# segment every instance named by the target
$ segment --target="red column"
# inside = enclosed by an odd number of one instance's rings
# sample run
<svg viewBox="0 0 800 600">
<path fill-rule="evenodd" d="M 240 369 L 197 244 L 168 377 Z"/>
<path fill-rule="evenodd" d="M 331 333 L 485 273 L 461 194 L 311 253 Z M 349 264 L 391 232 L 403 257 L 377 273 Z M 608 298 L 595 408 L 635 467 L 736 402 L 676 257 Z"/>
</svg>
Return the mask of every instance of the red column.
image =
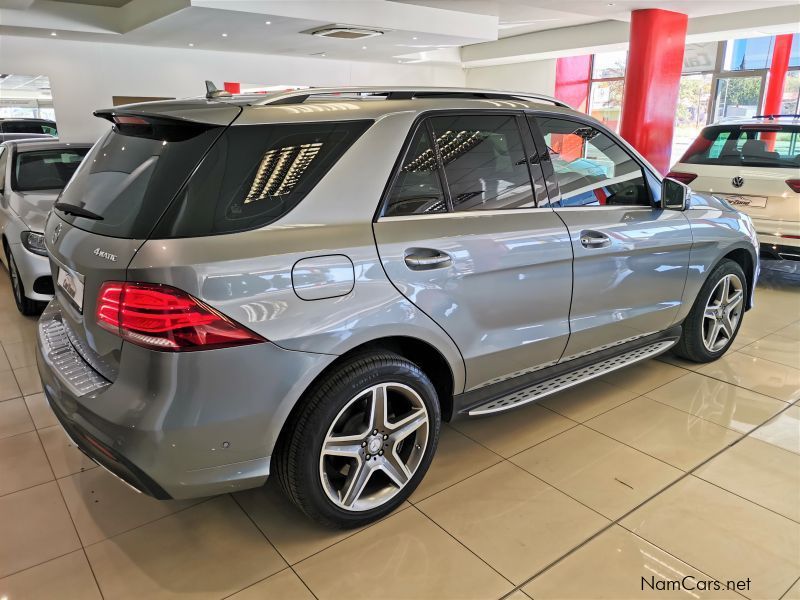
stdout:
<svg viewBox="0 0 800 600">
<path fill-rule="evenodd" d="M 554 96 L 558 99 L 583 112 L 588 112 L 591 74 L 591 55 L 566 57 L 557 59 L 556 68 L 556 75 Z M 580 139 L 575 136 L 566 137 L 561 135 L 554 135 L 552 140 L 553 148 L 566 160 L 571 160 L 582 157 L 583 148 Z"/>
<path fill-rule="evenodd" d="M 628 61 L 626 71 L 620 133 L 628 141 L 658 169 L 663 173 L 668 172 L 684 50 L 687 21 L 687 15 L 659 9 L 645 9 L 632 12 Z"/>
<path fill-rule="evenodd" d="M 767 75 L 766 88 L 765 92 L 763 114 L 767 115 L 772 114 L 779 114 L 781 111 L 782 99 L 790 57 L 793 36 L 792 34 L 776 35 L 775 40 L 771 64 Z"/>
<path fill-rule="evenodd" d="M 241 86 L 240 82 L 224 82 L 223 86 L 225 91 L 227 91 L 232 94 L 241 94 Z"/>
</svg>

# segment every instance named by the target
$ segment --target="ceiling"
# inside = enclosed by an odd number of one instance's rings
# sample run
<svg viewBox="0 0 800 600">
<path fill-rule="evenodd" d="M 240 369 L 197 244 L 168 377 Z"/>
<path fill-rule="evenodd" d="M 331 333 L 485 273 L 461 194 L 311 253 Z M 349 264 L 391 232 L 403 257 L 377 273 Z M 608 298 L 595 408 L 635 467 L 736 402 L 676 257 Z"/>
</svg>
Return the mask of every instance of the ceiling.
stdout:
<svg viewBox="0 0 800 600">
<path fill-rule="evenodd" d="M 798 0 L 357 0 L 0 0 L 0 35 L 20 35 L 192 49 L 286 55 L 373 62 L 469 64 L 460 48 L 492 48 L 491 53 L 501 53 L 505 42 L 529 39 L 531 34 L 565 37 L 559 30 L 568 27 L 620 25 L 629 20 L 632 9 L 659 8 L 687 13 L 691 18 L 722 18 L 741 11 L 767 12 L 774 7 L 798 6 Z M 382 35 L 361 40 L 328 39 L 305 33 L 334 23 L 382 30 Z M 576 35 L 571 38 L 577 48 L 582 40 Z"/>
</svg>

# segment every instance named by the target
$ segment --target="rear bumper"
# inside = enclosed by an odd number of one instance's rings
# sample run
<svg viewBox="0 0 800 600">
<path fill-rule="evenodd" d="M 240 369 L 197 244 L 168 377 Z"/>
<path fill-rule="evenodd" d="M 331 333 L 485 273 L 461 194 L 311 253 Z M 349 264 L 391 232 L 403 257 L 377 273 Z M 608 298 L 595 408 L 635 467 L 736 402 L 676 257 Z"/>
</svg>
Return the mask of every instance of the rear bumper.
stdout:
<svg viewBox="0 0 800 600">
<path fill-rule="evenodd" d="M 281 426 L 309 381 L 336 357 L 325 355 L 287 351 L 268 343 L 236 348 L 176 354 L 150 351 L 131 344 L 123 344 L 119 375 L 113 383 L 102 378 L 79 356 L 62 354 L 75 351 L 74 346 L 55 350 L 45 334 L 49 323 L 60 318 L 60 307 L 54 299 L 41 317 L 37 339 L 37 362 L 46 398 L 68 435 L 87 456 L 141 492 L 160 498 L 190 498 L 234 491 L 263 484 L 269 473 L 270 457 Z"/>
<path fill-rule="evenodd" d="M 762 258 L 775 260 L 800 260 L 800 221 L 752 218 L 760 243 Z"/>
</svg>

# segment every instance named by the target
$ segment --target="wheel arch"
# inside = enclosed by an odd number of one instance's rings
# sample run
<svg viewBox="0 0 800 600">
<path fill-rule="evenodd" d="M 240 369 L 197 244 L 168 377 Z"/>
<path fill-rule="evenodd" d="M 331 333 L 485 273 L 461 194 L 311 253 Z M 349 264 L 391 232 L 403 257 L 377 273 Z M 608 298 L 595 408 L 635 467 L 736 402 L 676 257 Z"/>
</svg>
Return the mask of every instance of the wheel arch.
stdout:
<svg viewBox="0 0 800 600">
<path fill-rule="evenodd" d="M 722 260 L 728 259 L 737 263 L 745 273 L 747 289 L 745 309 L 748 310 L 753 307 L 753 297 L 755 285 L 755 271 L 756 259 L 751 252 L 747 249 L 740 247 L 729 251 L 722 257 L 717 262 L 709 272 L 712 272 L 714 268 L 722 262 Z"/>
</svg>

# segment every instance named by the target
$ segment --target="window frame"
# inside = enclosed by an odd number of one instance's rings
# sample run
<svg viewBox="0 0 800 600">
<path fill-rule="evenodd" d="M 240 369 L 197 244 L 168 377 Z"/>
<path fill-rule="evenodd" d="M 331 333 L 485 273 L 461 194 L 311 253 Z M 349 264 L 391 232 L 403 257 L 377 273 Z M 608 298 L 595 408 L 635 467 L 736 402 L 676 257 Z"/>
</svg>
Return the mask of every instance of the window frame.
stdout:
<svg viewBox="0 0 800 600">
<path fill-rule="evenodd" d="M 577 114 L 540 110 L 526 110 L 525 114 L 540 158 L 547 183 L 547 188 L 550 193 L 550 204 L 554 210 L 573 210 L 600 209 L 607 210 L 620 209 L 628 211 L 637 209 L 650 211 L 661 210 L 660 186 L 663 178 L 651 169 L 638 155 L 623 138 L 598 121 L 583 113 Z M 542 132 L 538 122 L 537 118 L 553 118 L 575 122 L 582 125 L 590 126 L 612 139 L 640 168 L 646 183 L 649 194 L 650 206 L 640 205 L 582 206 L 561 206 L 561 188 Z"/>
<path fill-rule="evenodd" d="M 417 116 L 411 126 L 391 172 L 373 217 L 373 222 L 384 219 L 433 218 L 467 213 L 476 214 L 491 214 L 497 212 L 510 213 L 514 211 L 530 211 L 551 208 L 552 199 L 549 194 L 549 188 L 542 164 L 541 154 L 529 127 L 525 127 L 527 109 L 491 109 L 487 108 L 469 109 L 436 109 L 423 112 Z M 453 210 L 451 193 L 439 148 L 436 144 L 432 123 L 433 117 L 464 116 L 514 116 L 520 136 L 527 166 L 532 195 L 536 204 L 534 207 L 459 211 Z M 443 212 L 424 214 L 398 215 L 386 215 L 392 191 L 418 132 L 421 127 L 425 127 L 433 148 L 437 163 L 437 172 L 444 196 L 447 210 Z M 546 189 L 541 198 L 537 198 L 533 168 L 538 168 Z"/>
</svg>

